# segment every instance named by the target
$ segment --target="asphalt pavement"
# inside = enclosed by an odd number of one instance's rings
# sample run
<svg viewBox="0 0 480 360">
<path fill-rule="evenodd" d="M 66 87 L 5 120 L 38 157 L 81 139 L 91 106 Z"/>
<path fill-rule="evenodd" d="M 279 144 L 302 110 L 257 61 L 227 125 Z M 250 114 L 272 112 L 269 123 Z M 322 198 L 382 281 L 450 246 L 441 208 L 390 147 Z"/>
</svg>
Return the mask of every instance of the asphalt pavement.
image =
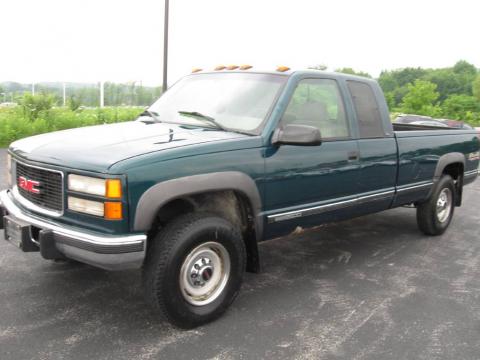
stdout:
<svg viewBox="0 0 480 360">
<path fill-rule="evenodd" d="M 59 263 L 43 260 L 38 253 L 22 253 L 0 237 L 0 359 L 259 359 L 480 359 L 480 210 L 480 180 L 465 189 L 463 206 L 458 208 L 449 230 L 441 237 L 426 237 L 417 230 L 414 209 L 401 208 L 322 227 L 297 235 L 262 243 L 259 247 L 264 266 L 262 274 L 247 274 L 241 293 L 228 312 L 218 321 L 191 331 L 178 330 L 159 320 L 146 306 L 139 286 L 140 276 L 138 271 L 108 272 L 77 263 Z M 4 173 L 5 151 L 0 153 L 0 189 L 6 186 Z"/>
</svg>

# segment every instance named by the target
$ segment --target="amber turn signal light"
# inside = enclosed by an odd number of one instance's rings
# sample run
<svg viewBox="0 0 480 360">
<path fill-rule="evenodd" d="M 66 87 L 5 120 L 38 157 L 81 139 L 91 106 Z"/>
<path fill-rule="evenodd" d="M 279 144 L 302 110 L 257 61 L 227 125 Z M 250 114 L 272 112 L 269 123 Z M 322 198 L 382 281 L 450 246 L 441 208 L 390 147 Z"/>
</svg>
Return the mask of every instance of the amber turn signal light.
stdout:
<svg viewBox="0 0 480 360">
<path fill-rule="evenodd" d="M 120 220 L 123 218 L 122 213 L 122 203 L 120 202 L 105 202 L 104 207 L 104 215 L 105 219 L 110 220 Z"/>
<path fill-rule="evenodd" d="M 284 72 L 290 70 L 290 68 L 285 66 L 281 66 L 277 67 L 276 71 L 280 72 Z"/>
<path fill-rule="evenodd" d="M 106 182 L 106 197 L 109 198 L 118 199 L 122 197 L 122 187 L 121 180 L 119 179 L 108 179 Z"/>
</svg>

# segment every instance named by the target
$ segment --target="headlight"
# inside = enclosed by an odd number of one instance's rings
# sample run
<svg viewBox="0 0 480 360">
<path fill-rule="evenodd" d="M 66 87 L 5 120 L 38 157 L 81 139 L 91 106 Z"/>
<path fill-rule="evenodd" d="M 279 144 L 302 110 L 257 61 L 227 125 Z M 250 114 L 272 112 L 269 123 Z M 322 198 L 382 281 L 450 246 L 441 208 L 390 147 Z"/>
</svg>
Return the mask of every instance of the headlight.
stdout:
<svg viewBox="0 0 480 360">
<path fill-rule="evenodd" d="M 104 203 L 102 202 L 93 201 L 74 197 L 68 197 L 68 208 L 71 210 L 92 215 L 103 217 L 104 215 Z"/>
<path fill-rule="evenodd" d="M 68 174 L 68 189 L 79 193 L 100 196 L 105 198 L 105 200 L 85 199 L 73 196 L 68 196 L 68 206 L 69 210 L 101 217 L 103 217 L 108 220 L 121 220 L 123 217 L 123 212 L 122 203 L 118 201 L 108 201 L 107 199 L 122 199 L 122 181 L 119 179 L 103 179 L 79 175 L 73 174 Z"/>
<path fill-rule="evenodd" d="M 12 162 L 11 155 L 9 154 L 7 154 L 7 177 L 8 187 L 11 187 L 12 185 L 12 172 L 11 170 L 12 166 Z"/>
<path fill-rule="evenodd" d="M 122 186 L 120 179 L 103 179 L 72 174 L 68 175 L 68 189 L 74 191 L 82 193 L 96 195 L 105 197 L 109 198 L 113 198 L 117 199 L 122 197 Z"/>
<path fill-rule="evenodd" d="M 69 196 L 68 199 L 68 206 L 69 210 L 92 215 L 100 217 L 103 217 L 108 220 L 122 220 L 123 216 L 122 211 L 122 202 L 103 202 L 95 201 Z"/>
</svg>

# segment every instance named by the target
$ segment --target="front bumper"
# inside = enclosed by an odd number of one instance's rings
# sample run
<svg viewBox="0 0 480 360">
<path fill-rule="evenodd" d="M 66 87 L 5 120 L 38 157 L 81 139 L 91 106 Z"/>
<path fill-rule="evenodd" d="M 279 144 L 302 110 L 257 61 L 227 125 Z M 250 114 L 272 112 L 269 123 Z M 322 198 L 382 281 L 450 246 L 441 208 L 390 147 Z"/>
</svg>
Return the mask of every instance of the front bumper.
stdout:
<svg viewBox="0 0 480 360">
<path fill-rule="evenodd" d="M 145 234 L 122 236 L 114 236 L 91 232 L 42 219 L 21 209 L 16 203 L 10 190 L 5 190 L 0 193 L 0 222 L 3 223 L 3 217 L 7 215 L 30 225 L 30 240 L 42 250 L 42 246 L 49 247 L 53 245 L 56 251 L 68 258 L 109 270 L 120 270 L 138 268 L 142 266 L 145 256 L 147 238 Z M 37 238 L 32 235 L 39 234 Z M 48 252 L 41 250 L 42 254 Z"/>
</svg>

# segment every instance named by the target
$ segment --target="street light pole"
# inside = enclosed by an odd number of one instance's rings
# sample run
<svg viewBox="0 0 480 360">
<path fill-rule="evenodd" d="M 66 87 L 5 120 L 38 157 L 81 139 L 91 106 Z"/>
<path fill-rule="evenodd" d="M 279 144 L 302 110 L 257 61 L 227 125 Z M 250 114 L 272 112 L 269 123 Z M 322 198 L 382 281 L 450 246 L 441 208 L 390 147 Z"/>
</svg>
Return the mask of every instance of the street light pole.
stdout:
<svg viewBox="0 0 480 360">
<path fill-rule="evenodd" d="M 100 97 L 99 102 L 100 108 L 103 108 L 104 106 L 104 83 L 102 80 L 100 83 Z"/>
<path fill-rule="evenodd" d="M 66 105 L 66 84 L 67 83 L 63 82 L 63 107 L 67 106 Z"/>
<path fill-rule="evenodd" d="M 164 29 L 164 41 L 163 62 L 163 77 L 162 92 L 165 92 L 167 89 L 167 80 L 168 58 L 168 36 L 169 14 L 169 0 L 165 0 Z"/>
</svg>

